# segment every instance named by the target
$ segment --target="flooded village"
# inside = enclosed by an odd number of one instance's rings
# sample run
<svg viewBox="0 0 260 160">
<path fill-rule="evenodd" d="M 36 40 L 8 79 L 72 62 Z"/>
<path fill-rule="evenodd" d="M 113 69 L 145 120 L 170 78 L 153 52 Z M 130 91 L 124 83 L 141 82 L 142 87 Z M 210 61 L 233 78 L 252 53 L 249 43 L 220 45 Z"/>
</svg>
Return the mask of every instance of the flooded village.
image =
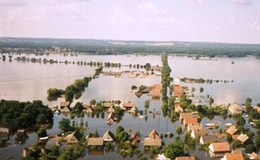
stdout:
<svg viewBox="0 0 260 160">
<path fill-rule="evenodd" d="M 63 0 L 0 0 L 0 160 L 260 160 L 260 0 Z"/>
<path fill-rule="evenodd" d="M 162 53 L 158 55 L 108 55 L 104 56 L 94 55 L 86 55 L 65 49 L 52 48 L 52 50 L 27 52 L 20 49 L 2 49 L 1 62 L 1 99 L 0 103 L 1 121 L 0 133 L 1 137 L 0 159 L 56 159 L 60 160 L 75 159 L 156 159 L 160 160 L 173 159 L 177 160 L 214 159 L 228 160 L 259 159 L 260 139 L 259 133 L 260 121 L 260 109 L 259 88 L 252 89 L 248 87 L 249 81 L 244 82 L 239 79 L 236 70 L 245 69 L 243 73 L 251 75 L 250 68 L 244 68 L 245 64 L 252 63 L 259 67 L 259 60 L 255 58 L 244 58 L 232 59 L 220 57 L 213 61 L 209 60 L 200 61 L 192 57 L 180 56 Z M 215 67 L 216 72 L 226 72 L 218 69 L 218 65 L 238 66 L 218 77 L 213 70 L 205 69 L 209 64 Z M 28 68 L 37 68 L 27 78 L 20 74 Z M 244 95 L 230 95 L 229 88 L 239 91 L 244 89 Z M 252 81 L 253 85 L 259 83 L 259 79 L 253 77 Z M 187 68 L 185 73 L 182 68 L 187 64 L 195 65 Z M 67 68 L 67 73 L 58 72 L 63 68 Z M 36 112 L 31 112 L 36 107 L 40 109 Z M 20 69 L 16 71 L 12 70 L 13 66 Z M 24 108 L 22 110 L 14 111 L 18 107 Z M 201 65 L 201 70 L 193 66 Z M 233 72 L 233 76 L 224 76 Z M 194 76 L 194 72 L 202 76 Z M 41 72 L 45 68 L 47 72 Z M 247 95 L 252 92 L 253 96 Z M 20 96 L 24 94 L 28 96 Z"/>
</svg>

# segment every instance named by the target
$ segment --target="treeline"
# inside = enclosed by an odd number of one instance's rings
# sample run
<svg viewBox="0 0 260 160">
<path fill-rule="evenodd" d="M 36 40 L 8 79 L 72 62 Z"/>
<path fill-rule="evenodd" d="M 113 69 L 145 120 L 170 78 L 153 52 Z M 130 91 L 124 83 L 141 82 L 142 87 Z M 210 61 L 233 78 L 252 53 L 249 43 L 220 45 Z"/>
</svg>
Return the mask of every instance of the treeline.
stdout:
<svg viewBox="0 0 260 160">
<path fill-rule="evenodd" d="M 80 98 L 82 94 L 85 90 L 85 88 L 87 88 L 89 83 L 92 79 L 92 77 L 85 77 L 82 79 L 76 79 L 73 84 L 70 85 L 65 88 L 65 90 L 54 88 L 52 88 L 48 89 L 47 93 L 48 95 L 47 99 L 50 101 L 56 100 L 64 95 L 66 101 L 71 102 L 72 102 L 74 98 L 76 99 Z"/>
<path fill-rule="evenodd" d="M 65 88 L 65 90 L 55 88 L 51 88 L 47 90 L 48 97 L 46 98 L 50 101 L 56 100 L 64 95 L 66 101 L 70 102 L 70 104 L 73 100 L 74 99 L 78 99 L 80 98 L 82 94 L 88 86 L 90 81 L 93 79 L 97 78 L 101 73 L 103 69 L 103 67 L 101 66 L 96 69 L 95 68 L 95 72 L 93 76 L 94 77 L 85 77 L 82 79 L 76 79 L 73 84 L 70 85 Z"/>
<path fill-rule="evenodd" d="M 229 83 L 229 80 L 214 80 L 210 79 L 196 78 L 191 78 L 183 77 L 185 78 L 180 78 L 180 81 L 187 83 L 207 83 L 212 84 L 213 82 L 217 83 L 221 82 L 225 83 Z M 233 80 L 230 81 L 233 82 Z"/>
<path fill-rule="evenodd" d="M 22 102 L 10 100 L 1 100 L 0 103 L 0 124 L 5 125 L 11 128 L 13 130 L 11 131 L 16 131 L 18 129 L 27 129 L 45 124 L 49 124 L 53 122 L 53 114 L 51 110 L 39 100 L 38 100 L 31 102 Z"/>
<path fill-rule="evenodd" d="M 168 97 L 167 88 L 170 87 L 170 80 L 171 82 L 170 75 L 171 69 L 168 64 L 168 55 L 164 53 L 163 55 L 162 53 L 162 66 L 163 64 L 162 69 L 161 76 L 162 90 L 162 94 L 161 92 L 162 98 L 162 110 L 164 114 L 167 113 L 168 109 Z"/>
<path fill-rule="evenodd" d="M 121 67 L 121 63 L 104 62 L 100 62 L 92 61 L 89 62 L 85 61 L 66 61 L 68 60 L 60 61 L 52 59 L 42 58 L 44 59 L 40 58 L 31 58 L 23 56 L 21 57 L 17 57 L 16 59 L 19 63 L 19 61 L 26 62 L 37 63 L 41 63 L 48 64 L 46 63 L 54 64 L 63 63 L 67 65 L 68 64 L 73 64 L 88 66 L 92 66 L 90 67 L 94 66 L 94 67 L 98 66 L 109 67 L 107 68 L 112 67 L 119 68 Z"/>
<path fill-rule="evenodd" d="M 260 56 L 260 48 L 258 44 L 238 44 L 216 43 L 194 42 L 178 42 L 174 41 L 170 43 L 175 45 L 165 45 L 161 46 L 155 45 L 146 45 L 149 43 L 161 43 L 159 42 L 137 41 L 119 41 L 125 43 L 124 45 L 116 44 L 111 40 L 88 40 L 66 39 L 47 39 L 25 38 L 2 38 L 0 45 L 0 48 L 27 48 L 30 50 L 38 50 L 51 49 L 54 44 L 58 47 L 64 48 L 68 48 L 72 51 L 85 53 L 90 54 L 100 54 L 104 55 L 111 54 L 133 54 L 131 53 L 155 54 L 162 53 L 162 52 L 179 54 L 192 55 L 201 55 L 211 57 L 217 56 L 238 57 L 243 57 L 249 55 Z M 8 50 L 3 50 L 6 51 L 8 52 Z"/>
</svg>

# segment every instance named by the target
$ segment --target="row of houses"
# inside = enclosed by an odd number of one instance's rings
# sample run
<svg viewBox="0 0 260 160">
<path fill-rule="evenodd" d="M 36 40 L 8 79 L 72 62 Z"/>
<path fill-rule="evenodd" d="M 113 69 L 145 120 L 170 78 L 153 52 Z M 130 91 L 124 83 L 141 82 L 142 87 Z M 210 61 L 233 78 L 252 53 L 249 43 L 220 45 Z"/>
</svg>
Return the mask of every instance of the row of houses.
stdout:
<svg viewBox="0 0 260 160">
<path fill-rule="evenodd" d="M 115 137 L 113 133 L 109 130 L 105 132 L 102 137 L 89 137 L 89 135 L 86 136 L 87 145 L 90 146 L 102 147 L 103 146 L 105 142 L 111 142 L 115 141 Z M 154 128 L 148 135 L 148 136 L 144 138 L 143 143 L 144 147 L 147 148 L 151 147 L 152 146 L 161 146 L 162 142 L 160 137 L 156 130 Z M 67 143 L 71 144 L 79 142 L 82 137 L 78 130 L 77 130 L 72 133 L 66 136 L 65 139 Z M 140 136 L 136 133 L 135 132 L 130 135 L 129 139 L 132 143 L 133 145 L 141 141 L 141 140 Z"/>
<path fill-rule="evenodd" d="M 70 111 L 69 102 L 60 102 L 60 104 L 58 110 L 63 113 L 69 113 Z M 136 109 L 137 109 L 135 105 L 135 104 L 130 101 L 123 103 L 121 107 L 122 109 L 127 110 L 132 110 L 130 109 L 134 108 L 133 111 Z M 109 111 L 109 112 L 113 112 L 112 111 L 110 111 L 114 109 L 115 103 L 111 102 L 105 102 L 101 104 L 104 108 L 105 109 Z M 95 106 L 90 104 L 83 104 L 83 108 L 85 112 L 90 114 L 93 113 L 94 109 Z"/>
</svg>

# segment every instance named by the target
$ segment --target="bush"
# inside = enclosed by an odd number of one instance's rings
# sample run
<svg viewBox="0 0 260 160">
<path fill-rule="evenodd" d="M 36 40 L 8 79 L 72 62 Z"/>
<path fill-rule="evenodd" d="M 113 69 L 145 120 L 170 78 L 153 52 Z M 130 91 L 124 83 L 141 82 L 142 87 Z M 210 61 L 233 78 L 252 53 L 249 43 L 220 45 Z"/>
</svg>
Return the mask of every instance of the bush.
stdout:
<svg viewBox="0 0 260 160">
<path fill-rule="evenodd" d="M 181 126 L 177 126 L 176 129 L 177 134 L 181 135 L 180 134 L 182 133 L 182 127 Z"/>
</svg>

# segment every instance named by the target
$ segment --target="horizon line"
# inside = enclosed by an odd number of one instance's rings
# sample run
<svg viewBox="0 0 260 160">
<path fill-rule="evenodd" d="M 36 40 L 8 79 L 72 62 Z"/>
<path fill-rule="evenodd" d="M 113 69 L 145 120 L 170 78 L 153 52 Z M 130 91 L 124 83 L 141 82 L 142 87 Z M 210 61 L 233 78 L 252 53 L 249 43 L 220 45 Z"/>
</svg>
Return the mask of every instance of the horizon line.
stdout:
<svg viewBox="0 0 260 160">
<path fill-rule="evenodd" d="M 201 43 L 212 43 L 229 44 L 239 44 L 256 45 L 260 45 L 260 41 L 259 43 L 255 43 L 239 42 L 228 42 L 210 41 L 194 41 L 176 40 L 138 40 L 130 39 L 132 40 L 122 39 L 117 39 L 99 38 L 67 38 L 49 37 L 24 37 L 6 36 L 0 36 L 1 41 L 3 37 L 4 38 L 13 38 L 20 39 L 24 38 L 31 39 L 49 39 L 66 40 L 92 40 L 109 41 L 121 41 L 128 42 L 126 41 L 139 42 L 184 42 Z"/>
</svg>

